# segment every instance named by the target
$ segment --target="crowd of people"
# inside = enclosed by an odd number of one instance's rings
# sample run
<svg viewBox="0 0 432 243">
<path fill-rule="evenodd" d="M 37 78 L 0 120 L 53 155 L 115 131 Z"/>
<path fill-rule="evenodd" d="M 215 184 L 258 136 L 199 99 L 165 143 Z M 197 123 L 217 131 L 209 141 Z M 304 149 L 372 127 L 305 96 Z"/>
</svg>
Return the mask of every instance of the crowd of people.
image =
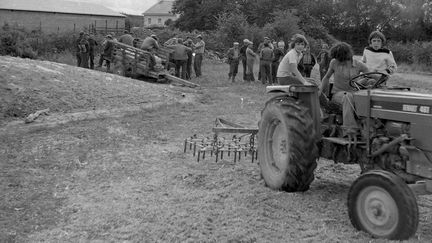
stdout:
<svg viewBox="0 0 432 243">
<path fill-rule="evenodd" d="M 259 44 L 256 53 L 253 49 L 254 43 L 248 39 L 244 39 L 242 47 L 238 42 L 234 42 L 232 47 L 228 49 L 226 56 L 229 65 L 228 80 L 232 82 L 237 81 L 236 77 L 241 63 L 243 67 L 243 81 L 249 82 L 256 80 L 254 74 L 254 63 L 259 60 L 258 80 L 264 84 L 278 84 L 290 82 L 286 80 L 295 78 L 298 83 L 307 83 L 306 79 L 311 77 L 312 70 L 317 63 L 319 67 L 319 76 L 322 80 L 329 69 L 332 56 L 328 43 L 322 43 L 320 51 L 317 56 L 311 53 L 311 49 L 307 40 L 303 35 L 297 34 L 293 36 L 289 45 L 285 45 L 284 40 L 276 41 L 264 36 L 263 42 Z M 391 52 L 383 47 L 385 43 L 385 36 L 380 32 L 377 31 L 372 34 L 380 38 L 370 38 L 370 42 L 369 46 L 365 48 L 361 61 L 367 65 L 371 71 L 384 71 L 387 69 L 386 73 L 393 73 L 396 67 L 396 64 Z M 377 42 L 381 44 L 372 44 Z"/>
<path fill-rule="evenodd" d="M 205 43 L 202 36 L 198 34 L 196 44 L 190 36 L 184 40 L 181 38 L 172 38 L 163 44 L 166 47 L 172 49 L 172 53 L 169 58 L 167 65 L 172 65 L 175 70 L 175 75 L 183 79 L 192 79 L 192 66 L 196 77 L 202 76 L 202 63 L 205 50 Z M 140 45 L 137 44 L 139 39 L 134 38 L 126 29 L 123 34 L 117 40 L 114 36 L 114 33 L 108 34 L 100 44 L 101 50 L 98 66 L 100 68 L 105 63 L 108 72 L 110 71 L 111 63 L 111 57 L 114 46 L 113 42 L 117 42 L 132 46 L 146 51 L 150 53 L 150 69 L 154 69 L 159 59 L 156 54 L 161 45 L 157 36 L 153 34 L 145 38 Z M 79 36 L 75 43 L 76 51 L 77 66 L 87 68 L 94 69 L 94 62 L 96 46 L 99 45 L 92 35 L 82 32 L 80 32 Z"/>
<path fill-rule="evenodd" d="M 311 53 L 309 44 L 305 36 L 298 34 L 293 36 L 286 50 L 284 41 L 275 42 L 266 37 L 259 45 L 257 52 L 253 52 L 253 43 L 246 38 L 243 42 L 243 46 L 240 47 L 238 42 L 233 42 L 233 47 L 228 50 L 227 57 L 229 68 L 228 77 L 230 82 L 235 82 L 239 64 L 242 63 L 243 69 L 243 81 L 248 82 L 255 81 L 254 72 L 254 62 L 259 58 L 258 80 L 265 84 L 290 85 L 294 84 L 305 85 L 319 85 L 320 97 L 324 96 L 324 100 L 331 98 L 334 103 L 339 104 L 342 108 L 344 133 L 349 136 L 359 133 L 359 126 L 355 118 L 355 109 L 353 99 L 353 88 L 349 85 L 350 80 L 361 73 L 378 72 L 388 77 L 396 71 L 397 66 L 391 51 L 385 47 L 386 41 L 385 35 L 378 31 L 373 31 L 369 36 L 367 45 L 360 60 L 354 59 L 352 47 L 348 43 L 340 42 L 329 48 L 329 44 L 323 43 L 320 51 L 316 57 Z M 376 83 L 383 75 L 371 75 L 363 81 L 365 86 Z M 319 78 L 322 82 L 317 82 L 310 78 L 312 69 L 317 63 L 319 67 Z M 330 85 L 330 79 L 333 75 L 333 83 Z"/>
</svg>

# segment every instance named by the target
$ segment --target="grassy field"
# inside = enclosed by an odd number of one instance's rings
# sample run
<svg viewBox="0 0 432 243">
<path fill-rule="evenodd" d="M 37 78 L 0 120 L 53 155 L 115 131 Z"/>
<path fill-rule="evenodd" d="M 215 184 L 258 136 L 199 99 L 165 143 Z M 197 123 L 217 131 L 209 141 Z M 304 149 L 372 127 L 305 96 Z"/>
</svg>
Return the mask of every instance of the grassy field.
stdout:
<svg viewBox="0 0 432 243">
<path fill-rule="evenodd" d="M 302 193 L 288 193 L 271 190 L 265 186 L 257 163 L 252 163 L 249 156 L 236 163 L 230 157 L 216 163 L 210 156 L 200 163 L 189 153 L 183 153 L 183 140 L 193 135 L 212 136 L 211 130 L 216 116 L 250 127 L 256 127 L 265 101 L 268 97 L 261 83 L 227 82 L 228 65 L 206 61 L 203 68 L 204 77 L 191 80 L 201 85 L 197 90 L 164 84 L 154 84 L 53 63 L 0 57 L 0 71 L 9 70 L 6 77 L 0 77 L 2 97 L 30 97 L 31 102 L 20 102 L 29 113 L 46 107 L 54 111 L 31 124 L 24 124 L 21 117 L 12 118 L 0 126 L 0 186 L 0 242 L 390 242 L 372 238 L 367 234 L 356 230 L 351 226 L 346 209 L 346 198 L 349 187 L 361 172 L 357 165 L 343 165 L 320 159 L 315 179 L 309 191 Z M 420 223 L 416 235 L 407 242 L 431 242 L 432 196 L 420 196 L 418 200 L 420 208 Z M 432 93 L 432 80 L 427 76 L 397 73 L 390 83 L 412 85 L 417 91 Z M 13 98 L 1 100 L 5 104 L 16 102 Z"/>
</svg>

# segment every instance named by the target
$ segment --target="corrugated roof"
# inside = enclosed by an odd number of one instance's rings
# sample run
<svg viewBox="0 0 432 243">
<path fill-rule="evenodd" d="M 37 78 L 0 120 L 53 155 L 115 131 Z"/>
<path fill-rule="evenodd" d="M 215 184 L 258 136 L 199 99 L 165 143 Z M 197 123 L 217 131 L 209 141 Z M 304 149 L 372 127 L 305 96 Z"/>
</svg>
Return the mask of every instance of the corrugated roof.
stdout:
<svg viewBox="0 0 432 243">
<path fill-rule="evenodd" d="M 146 11 L 142 14 L 145 15 L 162 15 L 166 14 L 169 15 L 173 15 L 171 12 L 174 1 L 172 0 L 161 0 Z"/>
<path fill-rule="evenodd" d="M 124 17 L 123 15 L 101 5 L 91 3 L 83 2 L 76 2 L 60 0 L 0 0 L 0 9 L 17 10 L 28 11 L 45 12 L 68 13 L 77 14 L 94 15 L 113 16 Z"/>
</svg>

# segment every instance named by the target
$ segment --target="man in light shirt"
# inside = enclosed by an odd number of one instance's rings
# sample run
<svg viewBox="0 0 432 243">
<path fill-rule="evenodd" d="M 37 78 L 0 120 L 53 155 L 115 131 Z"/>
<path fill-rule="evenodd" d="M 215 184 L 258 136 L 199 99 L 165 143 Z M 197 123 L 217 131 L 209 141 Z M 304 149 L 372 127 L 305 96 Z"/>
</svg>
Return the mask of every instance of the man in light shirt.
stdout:
<svg viewBox="0 0 432 243">
<path fill-rule="evenodd" d="M 196 77 L 200 77 L 202 74 L 201 69 L 202 63 L 205 47 L 205 43 L 201 35 L 198 35 L 197 38 L 198 38 L 198 42 L 194 45 L 195 54 L 194 65 L 194 69 L 196 76 Z"/>
</svg>

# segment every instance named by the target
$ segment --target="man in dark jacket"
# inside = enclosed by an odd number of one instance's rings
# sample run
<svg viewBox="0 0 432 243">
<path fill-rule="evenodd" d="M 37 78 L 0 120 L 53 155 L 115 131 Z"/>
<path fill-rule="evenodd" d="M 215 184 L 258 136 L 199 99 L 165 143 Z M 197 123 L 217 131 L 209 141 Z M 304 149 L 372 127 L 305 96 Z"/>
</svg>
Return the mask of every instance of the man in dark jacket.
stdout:
<svg viewBox="0 0 432 243">
<path fill-rule="evenodd" d="M 284 57 L 285 53 L 285 42 L 281 40 L 275 45 L 273 46 L 275 47 L 273 51 L 272 71 L 272 84 L 278 83 L 277 82 L 277 77 L 276 79 L 277 71 L 278 67 L 281 59 Z"/>
<path fill-rule="evenodd" d="M 99 61 L 99 67 L 101 67 L 104 60 L 105 60 L 107 69 L 107 72 L 110 72 L 110 64 L 112 60 L 111 59 L 113 48 L 114 47 L 112 41 L 113 41 L 113 37 L 111 35 L 107 35 L 106 38 L 105 44 L 103 46 L 103 52 Z"/>
<path fill-rule="evenodd" d="M 180 77 L 183 79 L 186 79 L 186 75 L 187 71 L 186 70 L 187 66 L 188 54 L 189 51 L 192 51 L 192 49 L 188 47 L 183 44 L 183 39 L 179 38 L 177 40 L 177 44 L 168 46 L 168 47 L 173 49 L 174 51 L 172 56 L 175 63 L 175 76 Z M 180 68 L 181 70 L 181 75 L 180 72 Z"/>
<path fill-rule="evenodd" d="M 329 66 L 331 59 L 330 53 L 328 49 L 329 49 L 327 44 L 324 43 L 322 46 L 322 50 L 319 53 L 317 59 L 317 61 L 319 65 L 320 77 L 320 79 L 323 79 L 329 67 Z"/>
<path fill-rule="evenodd" d="M 149 66 L 150 70 L 154 70 L 154 67 L 156 63 L 155 54 L 155 53 L 159 48 L 158 39 L 156 35 L 152 34 L 150 37 L 146 37 L 143 41 L 141 48 L 142 49 L 150 53 L 150 61 Z"/>
<path fill-rule="evenodd" d="M 79 49 L 81 62 L 80 63 L 80 67 L 87 68 L 89 68 L 88 62 L 89 60 L 89 53 L 90 49 L 88 40 L 87 40 L 89 35 L 87 34 L 85 34 L 83 38 L 82 37 L 79 43 Z"/>
<path fill-rule="evenodd" d="M 87 40 L 89 44 L 89 59 L 90 69 L 94 69 L 94 56 L 95 48 L 98 44 L 95 39 L 94 39 L 92 35 L 86 34 Z"/>
<path fill-rule="evenodd" d="M 81 31 L 79 34 L 79 36 L 76 40 L 74 44 L 75 46 L 75 53 L 77 61 L 77 66 L 80 67 L 81 65 L 81 55 L 79 46 L 82 38 L 84 38 L 84 32 Z"/>
<path fill-rule="evenodd" d="M 249 40 L 244 38 L 242 47 L 240 49 L 240 59 L 242 63 L 243 69 L 243 81 L 246 81 L 247 73 L 247 67 L 246 52 L 247 46 L 248 48 Z"/>
<path fill-rule="evenodd" d="M 240 57 L 239 43 L 238 42 L 234 42 L 233 45 L 233 47 L 229 49 L 227 53 L 228 63 L 230 68 L 229 69 L 228 77 L 229 81 L 235 82 L 235 78 L 238 72 L 239 61 Z"/>
<path fill-rule="evenodd" d="M 191 79 L 192 71 L 193 52 L 192 47 L 193 49 L 193 41 L 189 36 L 184 43 L 184 45 L 190 48 L 190 50 L 188 49 L 187 51 L 188 57 L 186 71 L 186 77 L 188 80 Z"/>
<path fill-rule="evenodd" d="M 269 43 L 264 43 L 264 45 L 260 52 L 261 81 L 264 85 L 267 82 L 271 84 L 273 79 L 272 80 L 271 67 L 274 55 L 273 54 L 273 49 L 271 49 Z"/>
<path fill-rule="evenodd" d="M 133 46 L 133 43 L 134 39 L 132 35 L 126 30 L 125 30 L 123 35 L 119 37 L 118 41 L 121 43 L 127 44 L 128 45 Z"/>
<path fill-rule="evenodd" d="M 310 52 L 310 48 L 311 47 L 307 46 L 299 63 L 299 71 L 301 72 L 302 76 L 310 78 L 311 72 L 316 63 L 316 61 L 314 55 Z"/>
</svg>

